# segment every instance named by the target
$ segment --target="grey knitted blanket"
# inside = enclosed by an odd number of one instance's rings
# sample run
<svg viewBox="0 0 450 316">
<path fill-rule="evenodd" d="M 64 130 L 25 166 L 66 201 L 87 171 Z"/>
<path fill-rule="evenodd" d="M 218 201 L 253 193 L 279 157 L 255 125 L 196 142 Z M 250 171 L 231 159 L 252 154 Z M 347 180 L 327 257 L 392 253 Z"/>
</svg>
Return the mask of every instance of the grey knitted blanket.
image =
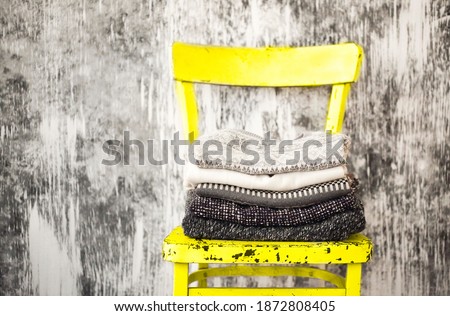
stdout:
<svg viewBox="0 0 450 316">
<path fill-rule="evenodd" d="M 273 174 L 297 171 L 308 171 L 325 169 L 345 164 L 350 145 L 350 138 L 342 134 L 331 134 L 324 131 L 306 133 L 293 140 L 273 140 L 267 141 L 261 136 L 242 130 L 225 129 L 212 134 L 199 137 L 193 144 L 193 159 L 200 168 L 227 169 L 249 174 Z"/>
<path fill-rule="evenodd" d="M 274 208 L 256 205 L 247 205 L 221 199 L 204 197 L 200 197 L 191 191 L 186 207 L 188 212 L 198 217 L 209 219 L 221 220 L 248 226 L 261 226 L 265 227 L 272 226 L 295 226 L 314 223 L 322 221 L 336 214 L 351 210 L 362 209 L 362 205 L 354 195 L 350 194 L 309 206 L 289 208 Z"/>
<path fill-rule="evenodd" d="M 231 185 L 212 183 L 199 183 L 193 191 L 198 197 L 222 199 L 242 204 L 257 205 L 263 207 L 281 208 L 298 207 L 314 204 L 329 200 L 351 193 L 356 188 L 357 180 L 352 180 L 353 190 L 347 178 L 343 178 L 315 185 L 312 185 L 295 190 L 287 191 L 270 191 L 247 189 Z"/>
<path fill-rule="evenodd" d="M 365 229 L 365 217 L 362 209 L 357 209 L 333 215 L 324 221 L 304 225 L 284 227 L 265 227 L 247 226 L 235 223 L 212 219 L 207 219 L 193 215 L 188 211 L 182 222 L 182 225 L 185 235 L 193 238 L 208 239 L 233 240 L 284 241 L 337 241 L 346 239 L 352 234 L 360 232 Z"/>
</svg>

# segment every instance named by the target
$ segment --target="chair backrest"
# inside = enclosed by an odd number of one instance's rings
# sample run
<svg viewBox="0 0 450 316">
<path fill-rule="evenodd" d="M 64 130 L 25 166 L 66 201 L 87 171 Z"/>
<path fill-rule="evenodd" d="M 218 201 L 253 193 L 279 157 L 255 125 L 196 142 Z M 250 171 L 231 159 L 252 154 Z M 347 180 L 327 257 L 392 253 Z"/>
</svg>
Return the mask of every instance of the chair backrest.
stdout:
<svg viewBox="0 0 450 316">
<path fill-rule="evenodd" d="M 329 130 L 333 133 L 341 132 L 344 116 L 346 100 L 350 89 L 350 85 L 357 80 L 363 56 L 363 50 L 359 45 L 352 43 L 305 47 L 277 47 L 257 48 L 225 47 L 197 45 L 175 42 L 172 47 L 173 59 L 173 67 L 177 98 L 184 113 L 185 129 L 190 142 L 198 137 L 198 113 L 194 87 L 194 83 L 242 86 L 269 87 L 292 87 L 332 85 L 332 89 L 326 117 L 325 130 Z"/>
</svg>

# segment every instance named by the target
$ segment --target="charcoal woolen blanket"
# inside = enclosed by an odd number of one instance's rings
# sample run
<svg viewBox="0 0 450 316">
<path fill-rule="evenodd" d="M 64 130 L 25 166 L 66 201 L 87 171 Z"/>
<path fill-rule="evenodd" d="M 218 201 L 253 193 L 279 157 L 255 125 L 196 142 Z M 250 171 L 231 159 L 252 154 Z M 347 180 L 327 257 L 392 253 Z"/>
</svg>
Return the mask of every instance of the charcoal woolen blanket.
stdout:
<svg viewBox="0 0 450 316">
<path fill-rule="evenodd" d="M 197 217 L 188 211 L 182 222 L 182 225 L 185 235 L 193 238 L 208 239 L 231 240 L 277 241 L 335 241 L 344 240 L 354 233 L 361 232 L 365 227 L 365 217 L 362 209 L 357 209 L 333 215 L 324 221 L 305 225 L 284 227 L 266 227 L 248 226 L 219 220 Z"/>
<path fill-rule="evenodd" d="M 246 205 L 226 200 L 214 198 L 201 197 L 192 192 L 187 193 L 191 195 L 188 201 L 187 208 L 189 212 L 198 217 L 209 219 L 215 219 L 250 226 L 295 226 L 319 222 L 324 220 L 335 214 L 343 213 L 343 212 L 362 208 L 361 204 L 353 194 L 350 194 L 309 206 L 288 208 L 273 208 L 256 205 Z"/>
<path fill-rule="evenodd" d="M 193 192 L 200 197 L 221 199 L 242 204 L 255 205 L 277 208 L 296 207 L 306 206 L 336 198 L 351 193 L 356 187 L 356 180 L 349 181 L 347 178 L 343 178 L 335 180 L 289 191 L 273 191 L 255 190 L 243 188 L 236 186 L 224 184 L 210 183 L 201 183 L 196 186 Z"/>
</svg>

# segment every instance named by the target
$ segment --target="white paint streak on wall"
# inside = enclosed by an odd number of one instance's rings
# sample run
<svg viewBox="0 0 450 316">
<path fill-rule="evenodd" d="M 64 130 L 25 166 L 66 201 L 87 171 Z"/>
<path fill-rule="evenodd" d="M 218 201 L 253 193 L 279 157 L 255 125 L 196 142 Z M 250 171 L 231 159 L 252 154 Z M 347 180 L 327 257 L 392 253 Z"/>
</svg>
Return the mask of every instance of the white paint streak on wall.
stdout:
<svg viewBox="0 0 450 316">
<path fill-rule="evenodd" d="M 77 286 L 77 278 L 80 272 L 80 267 L 77 259 L 75 248 L 71 249 L 65 245 L 64 241 L 62 242 L 55 233 L 55 227 L 41 216 L 36 205 L 33 205 L 30 209 L 29 240 L 30 262 L 31 262 L 32 286 L 36 294 L 43 295 L 76 295 L 80 292 Z M 69 245 L 74 247 L 74 244 Z"/>
<path fill-rule="evenodd" d="M 133 250 L 132 273 L 132 280 L 133 284 L 137 284 L 140 280 L 141 276 L 141 264 L 143 260 L 143 242 L 144 232 L 142 216 L 135 219 L 135 228 L 134 239 Z"/>
</svg>

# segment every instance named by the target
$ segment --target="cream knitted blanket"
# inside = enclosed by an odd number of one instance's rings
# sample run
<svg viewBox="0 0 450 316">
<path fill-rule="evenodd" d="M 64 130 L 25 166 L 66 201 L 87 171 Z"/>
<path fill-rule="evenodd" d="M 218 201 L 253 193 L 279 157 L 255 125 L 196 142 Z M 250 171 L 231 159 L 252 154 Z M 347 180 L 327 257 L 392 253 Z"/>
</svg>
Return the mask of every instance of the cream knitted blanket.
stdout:
<svg viewBox="0 0 450 316">
<path fill-rule="evenodd" d="M 342 134 L 333 134 L 323 131 L 306 133 L 293 140 L 272 140 L 267 132 L 264 137 L 242 130 L 225 129 L 212 134 L 202 136 L 192 144 L 190 149 L 191 155 L 190 161 L 202 168 L 233 170 L 249 174 L 274 174 L 298 171 L 308 171 L 326 169 L 345 164 L 350 145 L 350 138 Z"/>
</svg>

